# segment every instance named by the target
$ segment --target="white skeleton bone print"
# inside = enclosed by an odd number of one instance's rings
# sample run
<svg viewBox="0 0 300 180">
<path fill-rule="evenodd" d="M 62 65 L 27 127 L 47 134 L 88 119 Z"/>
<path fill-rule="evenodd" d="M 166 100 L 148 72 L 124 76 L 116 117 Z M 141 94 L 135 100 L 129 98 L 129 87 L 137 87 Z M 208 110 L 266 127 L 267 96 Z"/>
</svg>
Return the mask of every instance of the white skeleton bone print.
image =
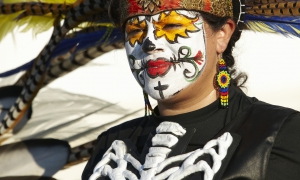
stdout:
<svg viewBox="0 0 300 180">
<path fill-rule="evenodd" d="M 140 180 L 161 180 L 165 179 L 172 180 L 181 180 L 189 175 L 200 171 L 204 172 L 204 180 L 212 180 L 214 176 L 220 168 L 223 160 L 227 154 L 227 151 L 233 140 L 232 136 L 227 132 L 218 138 L 210 141 L 202 148 L 188 153 L 166 158 L 171 151 L 171 148 L 178 142 L 178 138 L 176 136 L 182 136 L 187 132 L 179 124 L 171 122 L 162 122 L 156 129 L 156 134 L 152 139 L 152 147 L 149 148 L 149 152 L 146 156 L 145 162 L 143 165 L 136 159 L 132 155 L 127 152 L 126 144 L 120 140 L 115 140 L 99 162 L 95 167 L 93 173 L 88 180 L 96 180 L 97 178 L 106 176 L 113 180 L 138 180 L 138 177 L 132 172 L 126 169 L 129 162 L 140 174 Z M 196 163 L 195 162 L 197 158 L 204 154 L 210 154 L 213 160 L 213 164 L 211 168 L 206 161 L 202 160 Z M 166 166 L 178 161 L 182 162 L 180 167 L 173 167 L 162 172 Z M 108 164 L 110 161 L 114 161 L 118 165 L 114 169 Z M 218 154 L 213 147 L 218 146 Z"/>
</svg>

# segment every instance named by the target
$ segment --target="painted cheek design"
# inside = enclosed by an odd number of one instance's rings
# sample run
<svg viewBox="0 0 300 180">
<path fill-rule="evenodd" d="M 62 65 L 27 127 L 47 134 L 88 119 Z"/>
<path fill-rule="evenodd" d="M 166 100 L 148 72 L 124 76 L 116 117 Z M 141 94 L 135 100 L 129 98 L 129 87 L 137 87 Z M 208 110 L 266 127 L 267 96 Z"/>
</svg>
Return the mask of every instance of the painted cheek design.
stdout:
<svg viewBox="0 0 300 180">
<path fill-rule="evenodd" d="M 127 40 L 132 47 L 133 47 L 136 42 L 139 44 L 142 44 L 143 39 L 146 37 L 147 31 L 147 25 L 145 20 L 139 21 L 139 19 L 138 18 L 134 18 L 132 19 L 127 21 L 126 25 L 126 29 L 125 30 L 127 35 L 126 42 Z"/>
<path fill-rule="evenodd" d="M 173 43 L 177 42 L 178 37 L 188 38 L 189 37 L 187 33 L 188 32 L 198 32 L 199 30 L 195 25 L 194 23 L 198 21 L 200 19 L 198 17 L 192 18 L 190 18 L 181 14 L 179 14 L 175 11 L 171 11 L 168 15 L 164 12 L 160 14 L 158 21 L 153 21 L 154 27 L 155 25 L 155 29 L 154 33 L 157 38 L 163 37 L 164 36 L 169 43 Z"/>
</svg>

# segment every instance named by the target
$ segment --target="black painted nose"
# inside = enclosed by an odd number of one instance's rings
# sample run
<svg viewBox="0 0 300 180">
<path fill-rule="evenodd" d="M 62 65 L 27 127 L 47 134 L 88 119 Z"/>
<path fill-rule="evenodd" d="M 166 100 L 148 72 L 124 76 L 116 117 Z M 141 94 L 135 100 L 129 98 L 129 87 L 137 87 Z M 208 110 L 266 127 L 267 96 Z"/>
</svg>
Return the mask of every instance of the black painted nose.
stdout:
<svg viewBox="0 0 300 180">
<path fill-rule="evenodd" d="M 147 53 L 148 52 L 155 50 L 156 47 L 149 39 L 148 37 L 144 42 L 142 46 L 142 50 Z"/>
</svg>

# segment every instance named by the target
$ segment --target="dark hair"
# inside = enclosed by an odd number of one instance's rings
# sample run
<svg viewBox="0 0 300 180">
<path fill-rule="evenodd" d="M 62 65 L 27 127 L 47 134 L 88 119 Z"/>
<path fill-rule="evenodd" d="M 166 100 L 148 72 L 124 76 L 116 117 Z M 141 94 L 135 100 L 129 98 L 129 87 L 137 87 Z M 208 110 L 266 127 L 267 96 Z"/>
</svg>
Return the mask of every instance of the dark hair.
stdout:
<svg viewBox="0 0 300 180">
<path fill-rule="evenodd" d="M 231 84 L 235 86 L 242 87 L 243 87 L 246 82 L 248 77 L 246 73 L 241 72 L 237 73 L 235 66 L 235 60 L 233 56 L 232 55 L 232 51 L 234 47 L 236 42 L 240 39 L 241 33 L 237 27 L 236 27 L 228 44 L 227 47 L 223 53 L 222 56 L 225 61 L 228 68 L 229 73 L 231 77 Z M 205 22 L 207 22 L 211 29 L 216 32 L 217 31 L 221 29 L 223 25 L 227 22 L 228 19 L 231 19 L 231 17 L 221 17 L 217 16 L 204 12 L 200 12 L 201 15 Z M 237 21 L 233 19 L 235 22 Z"/>
</svg>

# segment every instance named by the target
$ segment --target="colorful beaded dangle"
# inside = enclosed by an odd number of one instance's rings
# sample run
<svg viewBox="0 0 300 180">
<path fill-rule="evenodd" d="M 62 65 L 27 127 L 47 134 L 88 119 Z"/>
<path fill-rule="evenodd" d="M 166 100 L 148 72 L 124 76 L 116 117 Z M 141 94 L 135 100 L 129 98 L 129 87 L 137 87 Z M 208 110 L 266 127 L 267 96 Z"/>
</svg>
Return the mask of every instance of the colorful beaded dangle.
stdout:
<svg viewBox="0 0 300 180">
<path fill-rule="evenodd" d="M 217 82 L 219 87 L 219 91 L 220 105 L 222 109 L 228 108 L 229 95 L 228 88 L 229 90 L 230 79 L 231 79 L 229 74 L 227 70 L 226 64 L 224 59 L 221 59 L 219 62 L 219 72 L 216 78 L 217 78 Z"/>
<path fill-rule="evenodd" d="M 145 91 L 143 91 L 145 106 L 145 116 L 151 115 L 149 114 L 152 113 L 150 114 L 155 115 L 154 111 L 150 103 L 148 95 Z"/>
</svg>

